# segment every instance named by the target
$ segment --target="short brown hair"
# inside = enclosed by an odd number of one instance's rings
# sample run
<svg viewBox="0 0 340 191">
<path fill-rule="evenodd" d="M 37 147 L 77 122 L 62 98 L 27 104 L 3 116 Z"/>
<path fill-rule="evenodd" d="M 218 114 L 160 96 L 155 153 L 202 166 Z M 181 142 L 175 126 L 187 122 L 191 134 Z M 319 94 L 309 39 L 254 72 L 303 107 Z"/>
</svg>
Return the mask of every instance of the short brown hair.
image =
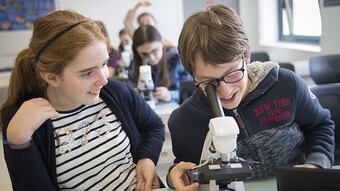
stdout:
<svg viewBox="0 0 340 191">
<path fill-rule="evenodd" d="M 192 14 L 185 22 L 178 41 L 178 49 L 183 65 L 189 74 L 193 75 L 195 69 L 194 62 L 194 58 L 197 53 L 201 56 L 204 62 L 212 65 L 232 62 L 240 59 L 243 55 L 248 58 L 250 50 L 249 42 L 241 19 L 235 11 L 224 4 L 209 5 L 205 10 L 199 10 Z"/>
</svg>

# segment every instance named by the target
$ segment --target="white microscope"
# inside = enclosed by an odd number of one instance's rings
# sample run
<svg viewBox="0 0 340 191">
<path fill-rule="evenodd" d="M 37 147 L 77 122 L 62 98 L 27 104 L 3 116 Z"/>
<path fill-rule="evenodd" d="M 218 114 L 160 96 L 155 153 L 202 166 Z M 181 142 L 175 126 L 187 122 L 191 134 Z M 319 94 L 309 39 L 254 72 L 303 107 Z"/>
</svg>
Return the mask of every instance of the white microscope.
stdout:
<svg viewBox="0 0 340 191">
<path fill-rule="evenodd" d="M 191 169 L 187 172 L 192 182 L 200 182 L 200 191 L 217 191 L 226 189 L 229 190 L 244 191 L 243 179 L 244 180 L 251 177 L 252 173 L 251 169 L 248 163 L 237 157 L 236 153 L 237 143 L 237 136 L 239 133 L 239 128 L 234 118 L 229 116 L 225 116 L 217 93 L 215 85 L 208 85 L 205 89 L 213 112 L 214 118 L 211 119 L 209 123 L 209 129 L 204 144 L 199 165 Z"/>
<path fill-rule="evenodd" d="M 128 74 L 129 70 L 128 69 L 130 65 L 131 61 L 132 57 L 131 59 L 132 54 L 131 47 L 129 46 L 125 46 L 123 52 L 121 52 L 121 59 L 122 63 L 118 66 L 118 78 L 127 81 L 128 79 Z"/>
<path fill-rule="evenodd" d="M 153 81 L 152 76 L 151 66 L 147 64 L 147 57 L 148 56 L 144 55 L 144 63 L 139 68 L 139 76 L 137 86 L 137 88 L 139 92 L 147 103 L 151 106 L 150 107 L 154 109 L 155 108 L 156 100 L 153 95 L 153 92 L 155 88 Z"/>
</svg>

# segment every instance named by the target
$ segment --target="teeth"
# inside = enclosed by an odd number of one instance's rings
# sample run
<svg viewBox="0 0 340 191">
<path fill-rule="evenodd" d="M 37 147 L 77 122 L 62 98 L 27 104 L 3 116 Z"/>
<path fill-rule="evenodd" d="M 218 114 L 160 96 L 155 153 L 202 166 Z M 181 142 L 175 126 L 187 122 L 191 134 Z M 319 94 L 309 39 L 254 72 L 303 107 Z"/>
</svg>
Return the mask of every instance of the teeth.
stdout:
<svg viewBox="0 0 340 191">
<path fill-rule="evenodd" d="M 90 91 L 90 93 L 94 93 L 93 94 L 101 92 L 99 91 L 101 90 L 98 90 L 94 91 Z"/>
<path fill-rule="evenodd" d="M 223 99 L 230 99 L 234 96 L 232 95 L 228 97 L 223 97 Z"/>
</svg>

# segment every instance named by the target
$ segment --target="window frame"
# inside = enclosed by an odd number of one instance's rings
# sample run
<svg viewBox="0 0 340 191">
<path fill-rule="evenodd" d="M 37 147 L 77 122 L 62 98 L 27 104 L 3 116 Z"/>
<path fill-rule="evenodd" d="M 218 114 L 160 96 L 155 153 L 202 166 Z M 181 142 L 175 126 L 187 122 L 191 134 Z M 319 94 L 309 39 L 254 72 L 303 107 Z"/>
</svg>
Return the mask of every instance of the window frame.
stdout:
<svg viewBox="0 0 340 191">
<path fill-rule="evenodd" d="M 292 34 L 286 35 L 283 34 L 283 19 L 282 10 L 284 9 L 288 9 L 284 7 L 285 1 L 286 0 L 278 0 L 278 10 L 279 28 L 279 39 L 280 41 L 291 42 L 302 43 L 315 44 L 319 44 L 320 42 L 320 36 L 316 37 L 317 36 L 306 36 L 296 35 Z M 292 0 L 288 0 L 290 4 L 290 6 L 293 6 Z M 293 17 L 292 13 L 291 13 L 291 17 Z M 289 14 L 289 11 L 286 13 Z M 320 3 L 319 1 L 319 5 L 320 7 Z"/>
</svg>

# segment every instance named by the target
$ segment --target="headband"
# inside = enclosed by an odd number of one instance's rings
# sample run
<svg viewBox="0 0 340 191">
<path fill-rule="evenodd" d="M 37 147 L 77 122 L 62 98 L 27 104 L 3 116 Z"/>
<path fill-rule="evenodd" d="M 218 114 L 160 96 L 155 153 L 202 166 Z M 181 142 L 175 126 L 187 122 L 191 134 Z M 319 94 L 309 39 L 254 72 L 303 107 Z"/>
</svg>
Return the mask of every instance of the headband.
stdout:
<svg viewBox="0 0 340 191">
<path fill-rule="evenodd" d="M 80 24 L 84 22 L 87 22 L 85 21 L 81 21 L 79 22 L 74 24 L 70 26 L 63 31 L 62 31 L 55 36 L 51 39 L 41 48 L 36 57 L 35 61 L 38 61 L 40 56 L 42 52 L 56 40 L 62 36 L 64 34 L 74 28 Z"/>
</svg>

